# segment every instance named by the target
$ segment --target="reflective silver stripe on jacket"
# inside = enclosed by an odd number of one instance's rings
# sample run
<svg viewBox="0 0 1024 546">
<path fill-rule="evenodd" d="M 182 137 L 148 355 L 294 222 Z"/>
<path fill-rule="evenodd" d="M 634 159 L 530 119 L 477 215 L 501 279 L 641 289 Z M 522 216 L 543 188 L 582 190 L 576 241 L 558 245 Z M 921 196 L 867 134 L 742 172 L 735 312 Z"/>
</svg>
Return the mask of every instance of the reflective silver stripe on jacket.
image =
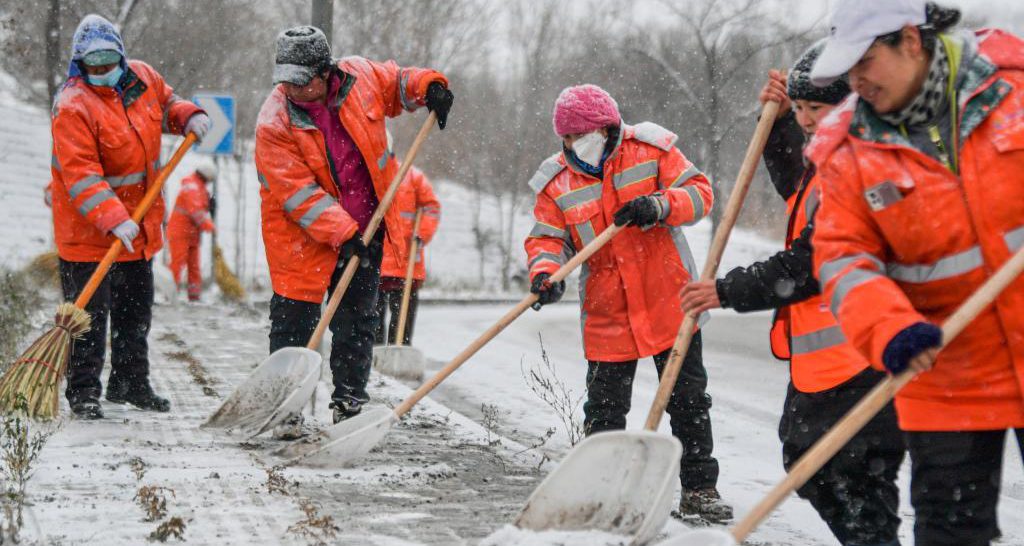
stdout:
<svg viewBox="0 0 1024 546">
<path fill-rule="evenodd" d="M 631 167 L 613 176 L 613 182 L 615 189 L 620 190 L 633 184 L 657 177 L 658 173 L 658 165 L 657 160 L 650 160 Z"/>
<path fill-rule="evenodd" d="M 51 154 L 51 167 L 58 171 L 62 171 L 59 163 L 55 155 L 56 154 Z"/>
<path fill-rule="evenodd" d="M 697 281 L 699 274 L 691 251 L 685 236 L 683 230 L 680 226 L 667 226 L 682 264 L 690 276 L 690 281 Z M 702 326 L 709 320 L 710 316 L 708 312 L 703 312 L 698 319 L 698 325 Z"/>
<path fill-rule="evenodd" d="M 833 326 L 827 328 L 801 335 L 792 337 L 792 352 L 794 355 L 805 354 L 841 345 L 847 341 L 839 326 Z"/>
<path fill-rule="evenodd" d="M 379 171 L 383 171 L 384 170 L 386 165 L 388 154 L 385 150 L 385 153 L 381 155 L 377 162 Z"/>
<path fill-rule="evenodd" d="M 805 212 L 805 216 L 808 222 L 813 218 L 816 210 L 820 203 L 820 197 L 819 192 L 812 189 L 809 189 L 804 206 Z"/>
<path fill-rule="evenodd" d="M 300 227 L 307 228 L 319 218 L 323 212 L 336 202 L 331 196 L 325 194 L 303 215 L 299 221 Z"/>
<path fill-rule="evenodd" d="M 143 172 L 129 173 L 131 174 L 116 176 L 107 176 L 106 179 L 109 185 L 113 188 L 122 187 L 139 183 L 145 179 L 146 173 L 144 170 Z"/>
<path fill-rule="evenodd" d="M 601 183 L 596 183 L 591 185 L 574 190 L 556 198 L 556 203 L 563 213 L 576 207 L 591 203 L 601 198 Z"/>
<path fill-rule="evenodd" d="M 81 179 L 73 185 L 71 187 L 68 192 L 71 199 L 75 199 L 83 192 L 87 189 L 101 182 L 102 178 L 97 175 L 89 175 Z"/>
<path fill-rule="evenodd" d="M 439 217 L 440 215 L 440 206 L 425 206 L 421 208 L 424 216 Z"/>
<path fill-rule="evenodd" d="M 89 213 L 103 202 L 112 198 L 116 199 L 116 196 L 112 190 L 104 189 L 91 197 L 81 204 L 78 208 L 78 210 L 82 216 L 87 216 Z"/>
<path fill-rule="evenodd" d="M 818 274 L 818 278 L 821 286 L 823 287 L 834 277 L 839 274 L 850 265 L 860 260 L 864 260 L 868 261 L 872 264 L 880 271 L 884 268 L 884 264 L 876 257 L 870 254 L 862 253 L 842 257 L 823 263 L 819 269 Z"/>
<path fill-rule="evenodd" d="M 592 224 L 588 219 L 588 221 L 575 225 L 577 232 L 580 237 L 582 243 L 585 247 L 596 238 L 596 234 Z"/>
<path fill-rule="evenodd" d="M 269 186 L 263 174 L 259 171 L 257 171 L 257 177 L 260 184 L 263 188 L 268 190 L 269 192 Z"/>
<path fill-rule="evenodd" d="M 539 237 L 548 237 L 565 238 L 565 232 L 563 229 L 559 229 L 555 227 L 541 222 L 536 222 L 528 237 L 532 238 Z"/>
<path fill-rule="evenodd" d="M 406 73 L 400 77 L 398 84 L 400 93 L 400 99 L 402 104 L 405 109 L 411 111 L 415 110 L 420 106 L 414 101 L 410 100 L 406 93 L 406 89 L 408 82 L 409 75 Z"/>
<path fill-rule="evenodd" d="M 302 187 L 286 200 L 284 204 L 284 208 L 287 212 L 291 213 L 303 203 L 317 192 L 319 185 L 315 183 L 311 183 L 306 186 Z"/>
<path fill-rule="evenodd" d="M 692 165 L 684 171 L 670 184 L 669 188 L 674 188 L 682 186 L 686 181 L 695 176 L 702 175 L 702 171 L 694 165 Z"/>
<path fill-rule="evenodd" d="M 705 211 L 703 199 L 698 189 L 693 186 L 688 186 L 683 188 L 690 198 L 693 207 L 694 217 L 691 221 L 686 223 L 686 225 L 693 225 L 700 221 L 705 216 Z"/>
<path fill-rule="evenodd" d="M 1012 230 L 1004 235 L 1004 240 L 1011 252 L 1015 252 L 1022 246 L 1024 246 L 1024 226 Z"/>
<path fill-rule="evenodd" d="M 944 257 L 930 265 L 891 263 L 886 264 L 886 272 L 889 277 L 895 280 L 911 283 L 923 283 L 947 279 L 968 273 L 983 266 L 983 259 L 980 247 L 974 246 L 964 251 Z"/>
<path fill-rule="evenodd" d="M 559 266 L 564 265 L 565 261 L 561 255 L 557 255 L 549 252 L 541 252 L 529 261 L 528 267 L 531 271 L 535 265 L 543 261 L 551 262 Z"/>
<path fill-rule="evenodd" d="M 852 269 L 844 275 L 836 282 L 830 308 L 832 315 L 838 317 L 838 310 L 848 293 L 854 288 L 862 284 L 878 278 L 884 277 L 883 273 L 861 269 Z"/>
<path fill-rule="evenodd" d="M 400 216 L 404 218 L 414 219 L 415 215 L 415 213 L 410 212 L 406 212 L 402 211 L 404 212 L 400 212 Z"/>
</svg>

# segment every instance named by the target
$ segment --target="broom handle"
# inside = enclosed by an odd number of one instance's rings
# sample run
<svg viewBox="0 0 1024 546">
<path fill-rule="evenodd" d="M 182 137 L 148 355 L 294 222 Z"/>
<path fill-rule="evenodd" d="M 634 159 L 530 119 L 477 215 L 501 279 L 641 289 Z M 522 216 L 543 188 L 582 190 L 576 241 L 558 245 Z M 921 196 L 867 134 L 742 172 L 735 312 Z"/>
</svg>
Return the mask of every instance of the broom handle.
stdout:
<svg viewBox="0 0 1024 546">
<path fill-rule="evenodd" d="M 764 106 L 754 133 L 747 150 L 720 224 L 713 238 L 700 280 L 709 281 L 715 278 L 725 247 L 757 168 L 757 165 L 776 117 L 780 104 L 774 101 L 767 101 Z M 688 313 L 685 317 L 679 330 L 660 380 L 658 390 L 645 424 L 645 429 L 653 431 L 657 429 L 677 380 L 684 357 L 687 352 L 697 326 L 697 317 Z"/>
<path fill-rule="evenodd" d="M 399 316 L 396 335 L 396 345 L 403 346 L 404 335 L 407 321 L 407 317 L 411 295 L 414 271 L 417 258 L 418 246 L 418 234 L 422 213 L 422 208 L 417 208 L 414 221 L 413 233 L 411 239 L 409 256 Z"/>
<path fill-rule="evenodd" d="M 363 245 L 369 245 L 389 208 L 396 192 L 426 139 L 436 119 L 436 113 L 430 112 L 420 129 L 398 172 L 392 181 L 379 205 L 375 211 L 362 237 Z M 317 350 L 320 344 L 327 327 L 340 304 L 342 298 L 354 276 L 360 260 L 354 254 L 349 260 L 320 320 L 307 345 L 309 350 Z"/>
<path fill-rule="evenodd" d="M 481 348 L 495 337 L 524 312 L 539 300 L 539 295 L 531 293 L 518 303 L 507 313 L 444 367 L 415 391 L 395 409 L 395 417 L 399 418 L 406 413 L 420 400 L 476 353 Z M 553 283 L 561 281 L 624 228 L 613 224 L 607 228 L 564 265 L 548 278 Z"/>
<path fill-rule="evenodd" d="M 130 219 L 139 224 L 159 195 L 166 180 L 188 150 L 196 141 L 195 133 L 189 133 L 168 162 L 161 170 L 154 182 L 149 186 L 141 202 L 135 209 Z M 91 276 L 83 290 L 73 304 L 80 309 L 84 309 L 102 281 L 105 275 L 119 254 L 124 244 L 117 237 Z"/>
</svg>

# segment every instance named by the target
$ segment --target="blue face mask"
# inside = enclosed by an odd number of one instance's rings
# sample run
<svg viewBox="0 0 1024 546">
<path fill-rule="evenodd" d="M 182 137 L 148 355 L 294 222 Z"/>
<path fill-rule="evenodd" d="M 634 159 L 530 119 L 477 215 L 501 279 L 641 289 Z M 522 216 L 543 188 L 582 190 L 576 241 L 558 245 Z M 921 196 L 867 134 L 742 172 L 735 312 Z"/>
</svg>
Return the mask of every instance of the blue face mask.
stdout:
<svg viewBox="0 0 1024 546">
<path fill-rule="evenodd" d="M 123 74 L 123 70 L 120 64 L 106 73 L 99 75 L 87 75 L 88 82 L 93 85 L 111 87 L 116 86 Z"/>
</svg>

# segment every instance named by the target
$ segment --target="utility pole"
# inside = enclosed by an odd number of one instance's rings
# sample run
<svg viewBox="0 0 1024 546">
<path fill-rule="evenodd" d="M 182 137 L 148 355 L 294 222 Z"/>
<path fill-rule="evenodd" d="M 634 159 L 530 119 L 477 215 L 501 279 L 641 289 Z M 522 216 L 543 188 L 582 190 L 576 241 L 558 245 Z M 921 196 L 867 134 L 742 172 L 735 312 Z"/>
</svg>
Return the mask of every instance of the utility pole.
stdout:
<svg viewBox="0 0 1024 546">
<path fill-rule="evenodd" d="M 332 45 L 333 0 L 312 0 L 311 17 L 311 24 L 323 31 L 327 38 L 328 44 Z"/>
</svg>

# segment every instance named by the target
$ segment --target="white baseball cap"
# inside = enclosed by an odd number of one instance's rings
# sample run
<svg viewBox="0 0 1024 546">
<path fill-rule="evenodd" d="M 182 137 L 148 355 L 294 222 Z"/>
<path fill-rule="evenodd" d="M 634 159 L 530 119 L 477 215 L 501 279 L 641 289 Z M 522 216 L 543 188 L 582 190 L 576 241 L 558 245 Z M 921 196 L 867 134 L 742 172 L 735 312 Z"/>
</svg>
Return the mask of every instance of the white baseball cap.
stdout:
<svg viewBox="0 0 1024 546">
<path fill-rule="evenodd" d="M 925 0 L 840 0 L 831 18 L 831 34 L 826 40 L 825 47 L 811 71 L 810 78 L 815 86 L 826 86 L 850 70 L 861 58 L 877 37 L 897 31 L 908 25 L 919 26 L 927 23 Z"/>
</svg>

